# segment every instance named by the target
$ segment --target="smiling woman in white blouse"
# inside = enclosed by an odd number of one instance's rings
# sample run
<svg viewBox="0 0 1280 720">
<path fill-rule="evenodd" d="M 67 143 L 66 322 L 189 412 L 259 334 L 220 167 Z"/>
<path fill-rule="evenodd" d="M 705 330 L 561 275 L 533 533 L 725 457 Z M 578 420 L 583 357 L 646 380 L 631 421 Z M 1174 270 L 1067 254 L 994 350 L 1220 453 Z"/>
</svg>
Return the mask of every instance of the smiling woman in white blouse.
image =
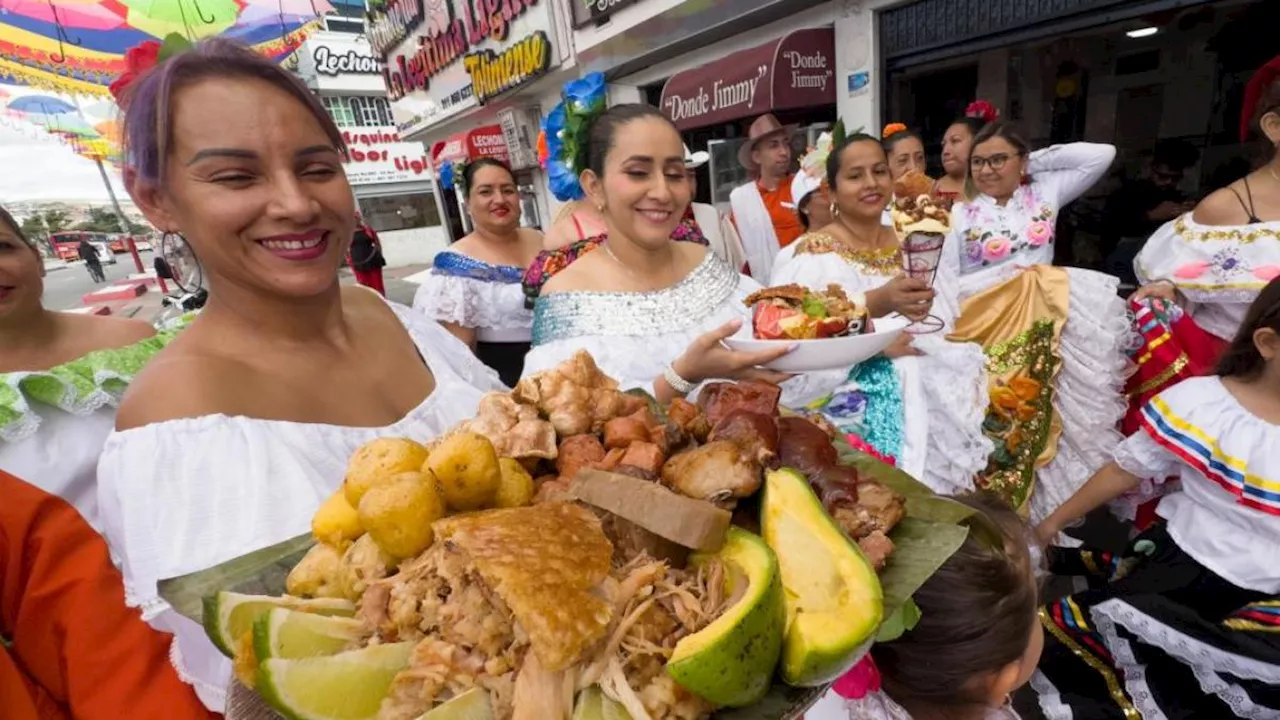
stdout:
<svg viewBox="0 0 1280 720">
<path fill-rule="evenodd" d="M 230 666 L 197 624 L 177 615 L 158 594 L 158 581 L 195 572 L 308 532 L 314 511 L 342 482 L 349 455 L 362 444 L 381 435 L 428 440 L 473 414 L 483 391 L 502 388 L 496 376 L 440 325 L 363 288 L 339 286 L 337 275 L 354 229 L 353 198 L 343 171 L 342 135 L 309 91 L 294 76 L 240 44 L 213 38 L 163 61 L 123 91 L 127 189 L 153 225 L 169 233 L 182 233 L 203 266 L 210 290 L 209 303 L 186 330 L 156 358 L 127 393 L 99 464 L 100 503 L 105 534 L 122 563 L 128 601 L 154 626 L 176 635 L 172 661 L 210 709 L 223 711 Z"/>
<path fill-rule="evenodd" d="M 1085 192 L 1104 175 L 1115 156 L 1114 146 L 1088 143 L 1062 144 L 1031 153 L 1027 141 L 1010 125 L 999 120 L 981 129 L 970 150 L 967 200 L 952 208 L 952 237 L 943 260 L 958 275 L 961 310 L 951 339 L 977 342 L 986 350 L 991 400 L 982 428 L 996 445 L 978 484 L 1001 493 L 1015 506 L 1039 521 L 1080 488 L 1093 470 L 1107 460 L 1121 437 L 1115 427 L 1126 409 L 1122 392 L 1127 321 L 1115 278 L 1091 271 L 1051 266 L 1059 210 Z"/>
</svg>

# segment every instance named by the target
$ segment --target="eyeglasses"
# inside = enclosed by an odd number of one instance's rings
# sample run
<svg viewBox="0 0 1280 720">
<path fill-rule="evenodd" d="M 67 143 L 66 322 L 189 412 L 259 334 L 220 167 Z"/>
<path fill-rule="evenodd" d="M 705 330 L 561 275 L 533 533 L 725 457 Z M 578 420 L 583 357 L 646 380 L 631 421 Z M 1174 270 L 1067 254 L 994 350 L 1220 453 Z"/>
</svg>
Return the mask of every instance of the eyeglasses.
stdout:
<svg viewBox="0 0 1280 720">
<path fill-rule="evenodd" d="M 1012 154 L 1002 153 L 987 157 L 971 156 L 970 162 L 971 170 L 975 172 L 981 171 L 984 166 L 988 166 L 994 171 L 1000 171 L 1007 164 L 1010 159 L 1021 156 L 1021 154 Z"/>
</svg>

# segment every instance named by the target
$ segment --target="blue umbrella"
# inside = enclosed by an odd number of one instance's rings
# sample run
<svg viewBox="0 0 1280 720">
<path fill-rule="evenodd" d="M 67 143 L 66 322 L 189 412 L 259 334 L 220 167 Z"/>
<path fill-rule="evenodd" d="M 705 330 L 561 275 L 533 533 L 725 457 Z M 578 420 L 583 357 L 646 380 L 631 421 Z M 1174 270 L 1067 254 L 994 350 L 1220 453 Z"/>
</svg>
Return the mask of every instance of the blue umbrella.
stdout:
<svg viewBox="0 0 1280 720">
<path fill-rule="evenodd" d="M 30 95 L 13 99 L 8 103 L 7 108 L 13 111 L 32 114 L 57 115 L 77 112 L 76 108 L 68 102 L 54 97 L 37 95 Z"/>
</svg>

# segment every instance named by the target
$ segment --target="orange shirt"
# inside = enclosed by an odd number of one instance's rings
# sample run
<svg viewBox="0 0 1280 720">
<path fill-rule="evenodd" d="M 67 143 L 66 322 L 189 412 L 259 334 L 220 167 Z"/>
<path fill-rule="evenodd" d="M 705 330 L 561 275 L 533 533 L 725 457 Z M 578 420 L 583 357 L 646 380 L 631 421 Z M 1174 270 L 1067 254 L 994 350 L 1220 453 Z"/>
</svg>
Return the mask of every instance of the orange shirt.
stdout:
<svg viewBox="0 0 1280 720">
<path fill-rule="evenodd" d="M 781 180 L 776 190 L 770 191 L 757 181 L 757 188 L 768 211 L 779 243 L 780 248 L 786 247 L 800 237 L 805 231 L 799 217 L 791 191 L 794 175 L 789 175 Z"/>
<path fill-rule="evenodd" d="M 68 503 L 0 471 L 0 598 L 0 633 L 11 645 L 0 645 L 0 716 L 8 720 L 161 720 L 207 720 L 220 717 L 206 709 L 189 686 L 181 681 L 167 659 L 172 637 L 149 628 L 136 611 L 125 605 L 122 577 L 110 563 L 106 543 Z"/>
</svg>

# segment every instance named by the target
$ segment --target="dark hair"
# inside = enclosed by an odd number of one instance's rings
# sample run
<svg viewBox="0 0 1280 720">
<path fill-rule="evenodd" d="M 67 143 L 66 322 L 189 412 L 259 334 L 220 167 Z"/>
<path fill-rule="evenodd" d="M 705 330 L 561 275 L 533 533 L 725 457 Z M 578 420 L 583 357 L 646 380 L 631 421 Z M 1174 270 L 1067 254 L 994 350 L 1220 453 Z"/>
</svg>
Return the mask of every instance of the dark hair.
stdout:
<svg viewBox="0 0 1280 720">
<path fill-rule="evenodd" d="M 845 137 L 841 143 L 830 151 L 826 163 L 826 171 L 828 184 L 833 190 L 836 186 L 840 168 L 842 154 L 847 148 L 856 143 L 867 142 L 873 143 L 883 151 L 883 147 L 880 140 L 866 133 L 855 133 Z"/>
<path fill-rule="evenodd" d="M 913 698 L 935 706 L 980 703 L 981 698 L 971 697 L 973 678 L 997 672 L 1024 656 L 1037 620 L 1039 590 L 1029 548 L 1029 536 L 1025 522 L 999 495 L 984 491 L 952 496 L 954 500 L 976 511 L 977 516 L 964 543 L 912 597 L 921 613 L 917 626 L 894 641 L 874 645 L 871 651 L 889 695 L 898 699 Z M 993 529 L 1000 537 L 990 537 Z"/>
<path fill-rule="evenodd" d="M 485 167 L 493 167 L 502 169 L 511 177 L 513 184 L 517 183 L 514 173 L 508 164 L 496 158 L 485 156 L 468 163 L 464 166 L 462 181 L 468 199 L 474 186 L 474 177 L 479 170 Z"/>
<path fill-rule="evenodd" d="M 808 208 L 813 199 L 816 191 L 810 191 L 797 201 L 796 206 L 796 213 L 803 227 L 806 231 L 810 230 L 810 218 L 808 212 Z"/>
<path fill-rule="evenodd" d="M 1248 124 L 1249 131 L 1255 138 L 1260 147 L 1265 145 L 1261 153 L 1264 159 L 1269 160 L 1276 151 L 1276 146 L 1269 141 L 1261 129 L 1261 120 L 1263 116 L 1270 112 L 1280 113 L 1280 74 L 1263 89 Z"/>
<path fill-rule="evenodd" d="M 1186 140 L 1176 138 L 1159 141 L 1154 147 L 1152 159 L 1152 163 L 1162 165 L 1177 171 L 1184 171 L 1194 165 L 1199 160 L 1200 152 L 1196 147 Z"/>
<path fill-rule="evenodd" d="M 143 74 L 125 89 L 120 98 L 120 105 L 124 112 L 122 136 L 126 161 L 126 175 L 149 184 L 161 184 L 163 180 L 165 162 L 173 142 L 174 97 L 182 89 L 207 78 L 229 78 L 261 80 L 287 93 L 301 103 L 315 118 L 337 151 L 346 155 L 346 147 L 341 133 L 319 101 L 298 78 L 278 64 L 238 42 L 223 38 L 214 37 L 198 41 L 191 49 L 178 53 Z"/>
<path fill-rule="evenodd" d="M 893 133 L 883 138 L 882 144 L 886 154 L 892 153 L 893 149 L 899 142 L 913 138 L 920 141 L 923 146 L 923 139 L 918 133 L 908 128 Z"/>
<path fill-rule="evenodd" d="M 975 137 L 988 125 L 987 121 L 979 117 L 961 116 L 948 125 L 947 129 L 956 125 L 960 125 L 969 130 L 970 134 Z"/>
<path fill-rule="evenodd" d="M 8 227 L 20 241 L 29 246 L 34 248 L 34 243 L 25 235 L 20 226 L 5 208 L 0 207 L 0 223 Z"/>
<path fill-rule="evenodd" d="M 678 130 L 666 115 L 654 106 L 642 103 L 627 103 L 610 107 L 591 121 L 587 135 L 587 146 L 585 154 L 586 166 L 578 170 L 590 169 L 598 176 L 603 177 L 606 157 L 613 148 L 616 134 L 620 128 L 637 120 L 649 118 L 657 118 L 663 120 L 678 134 Z"/>
<path fill-rule="evenodd" d="M 1280 334 L 1280 277 L 1270 281 L 1262 290 L 1249 308 L 1241 326 L 1231 343 L 1220 359 L 1215 371 L 1218 376 L 1246 379 L 1256 378 L 1265 367 L 1266 361 L 1257 348 L 1253 336 L 1258 329 L 1268 328 Z"/>
<path fill-rule="evenodd" d="M 972 152 L 980 144 L 995 138 L 1003 138 L 1019 152 L 1024 157 L 1030 154 L 1030 145 L 1021 130 L 1012 123 L 1001 120 L 996 120 L 985 125 L 975 136 L 971 144 L 970 156 L 972 160 Z M 978 195 L 973 179 L 971 164 L 966 170 L 966 175 L 964 187 L 964 199 L 971 200 Z"/>
</svg>

